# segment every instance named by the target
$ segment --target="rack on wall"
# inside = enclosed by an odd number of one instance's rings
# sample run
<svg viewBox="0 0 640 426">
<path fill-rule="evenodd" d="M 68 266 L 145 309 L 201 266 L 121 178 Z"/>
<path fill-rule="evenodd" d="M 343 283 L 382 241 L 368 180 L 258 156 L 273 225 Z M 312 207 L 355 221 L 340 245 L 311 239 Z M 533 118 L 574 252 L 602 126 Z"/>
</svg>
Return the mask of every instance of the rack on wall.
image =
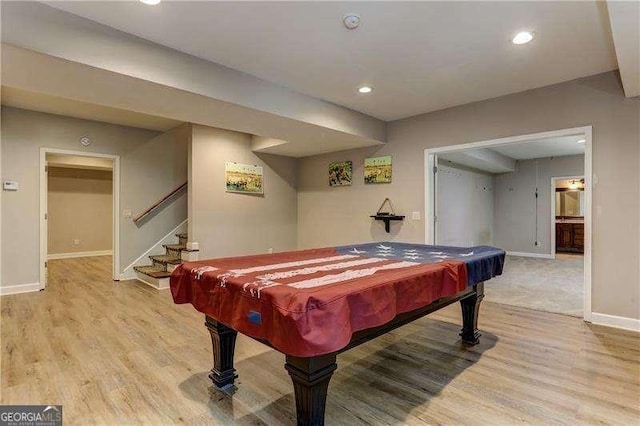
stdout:
<svg viewBox="0 0 640 426">
<path fill-rule="evenodd" d="M 389 198 L 385 198 L 385 199 L 376 213 L 376 214 L 369 216 L 376 220 L 380 220 L 384 222 L 385 226 L 385 230 L 388 234 L 390 231 L 390 225 L 391 221 L 400 221 L 404 220 L 405 216 L 403 215 L 399 215 L 395 214 L 392 204 Z M 390 211 L 388 212 L 383 212 L 382 209 L 388 203 Z"/>
</svg>

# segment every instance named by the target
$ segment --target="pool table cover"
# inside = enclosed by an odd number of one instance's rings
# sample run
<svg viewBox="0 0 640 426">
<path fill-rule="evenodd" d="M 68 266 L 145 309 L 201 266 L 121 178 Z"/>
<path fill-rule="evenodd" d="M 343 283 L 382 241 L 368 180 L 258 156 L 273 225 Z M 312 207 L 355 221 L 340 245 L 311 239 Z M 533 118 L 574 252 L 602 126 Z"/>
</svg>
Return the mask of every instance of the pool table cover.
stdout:
<svg viewBox="0 0 640 426">
<path fill-rule="evenodd" d="M 267 341 L 275 348 L 286 354 L 301 357 L 311 357 L 340 350 L 348 344 L 354 332 L 385 324 L 399 314 L 423 307 L 440 298 L 453 296 L 471 286 L 501 274 L 505 255 L 503 250 L 486 246 L 464 248 L 397 243 L 372 243 L 358 245 L 219 259 L 183 263 L 172 274 L 170 281 L 172 295 L 175 303 L 190 303 L 199 311 L 251 337 Z"/>
</svg>

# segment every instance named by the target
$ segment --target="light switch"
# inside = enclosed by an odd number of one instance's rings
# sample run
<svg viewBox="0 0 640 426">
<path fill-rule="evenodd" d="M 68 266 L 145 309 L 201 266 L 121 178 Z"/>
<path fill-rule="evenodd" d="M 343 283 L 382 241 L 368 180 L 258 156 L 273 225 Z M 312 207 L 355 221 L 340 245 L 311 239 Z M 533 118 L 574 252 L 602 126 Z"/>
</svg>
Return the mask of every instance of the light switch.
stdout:
<svg viewBox="0 0 640 426">
<path fill-rule="evenodd" d="M 132 218 L 132 211 L 129 209 L 124 209 L 123 212 L 123 217 L 126 218 Z"/>
<path fill-rule="evenodd" d="M 17 191 L 19 186 L 19 183 L 15 181 L 4 181 L 3 184 L 3 189 L 9 191 Z"/>
<path fill-rule="evenodd" d="M 421 215 L 420 211 L 413 211 L 412 214 L 412 220 L 419 220 L 421 219 Z"/>
</svg>

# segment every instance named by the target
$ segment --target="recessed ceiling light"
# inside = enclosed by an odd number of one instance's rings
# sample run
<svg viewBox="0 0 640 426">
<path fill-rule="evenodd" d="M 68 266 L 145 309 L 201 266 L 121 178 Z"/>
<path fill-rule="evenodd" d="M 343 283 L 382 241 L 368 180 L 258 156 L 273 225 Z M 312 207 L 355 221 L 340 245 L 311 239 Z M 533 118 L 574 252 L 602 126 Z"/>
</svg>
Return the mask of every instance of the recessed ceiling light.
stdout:
<svg viewBox="0 0 640 426">
<path fill-rule="evenodd" d="M 512 43 L 520 45 L 521 44 L 525 44 L 529 42 L 533 39 L 533 34 L 530 32 L 526 31 L 522 31 L 515 35 L 516 36 L 512 39 Z"/>
<path fill-rule="evenodd" d="M 369 93 L 373 90 L 371 87 L 367 86 L 363 86 L 358 89 L 359 92 L 364 94 Z"/>
<path fill-rule="evenodd" d="M 162 1 L 160 0 L 140 0 L 140 2 L 141 2 L 148 5 L 156 5 L 160 3 Z"/>
<path fill-rule="evenodd" d="M 581 139 L 576 142 L 580 144 L 586 143 L 586 139 Z"/>
</svg>

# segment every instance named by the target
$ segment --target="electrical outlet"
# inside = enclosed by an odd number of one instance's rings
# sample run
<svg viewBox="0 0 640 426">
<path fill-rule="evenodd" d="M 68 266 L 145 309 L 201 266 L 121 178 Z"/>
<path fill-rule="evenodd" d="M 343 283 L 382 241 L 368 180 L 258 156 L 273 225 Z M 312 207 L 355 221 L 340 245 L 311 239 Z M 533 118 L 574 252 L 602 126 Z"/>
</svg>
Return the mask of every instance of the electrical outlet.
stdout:
<svg viewBox="0 0 640 426">
<path fill-rule="evenodd" d="M 123 217 L 126 218 L 132 218 L 132 211 L 129 209 L 124 209 L 123 212 Z"/>
<path fill-rule="evenodd" d="M 413 211 L 412 214 L 412 220 L 416 220 L 416 221 L 421 219 L 421 216 L 420 211 Z"/>
<path fill-rule="evenodd" d="M 273 248 L 268 248 L 268 253 L 271 254 L 273 253 Z"/>
<path fill-rule="evenodd" d="M 80 240 L 78 239 L 72 239 L 74 240 L 72 242 L 74 246 L 79 246 L 80 244 Z"/>
</svg>

